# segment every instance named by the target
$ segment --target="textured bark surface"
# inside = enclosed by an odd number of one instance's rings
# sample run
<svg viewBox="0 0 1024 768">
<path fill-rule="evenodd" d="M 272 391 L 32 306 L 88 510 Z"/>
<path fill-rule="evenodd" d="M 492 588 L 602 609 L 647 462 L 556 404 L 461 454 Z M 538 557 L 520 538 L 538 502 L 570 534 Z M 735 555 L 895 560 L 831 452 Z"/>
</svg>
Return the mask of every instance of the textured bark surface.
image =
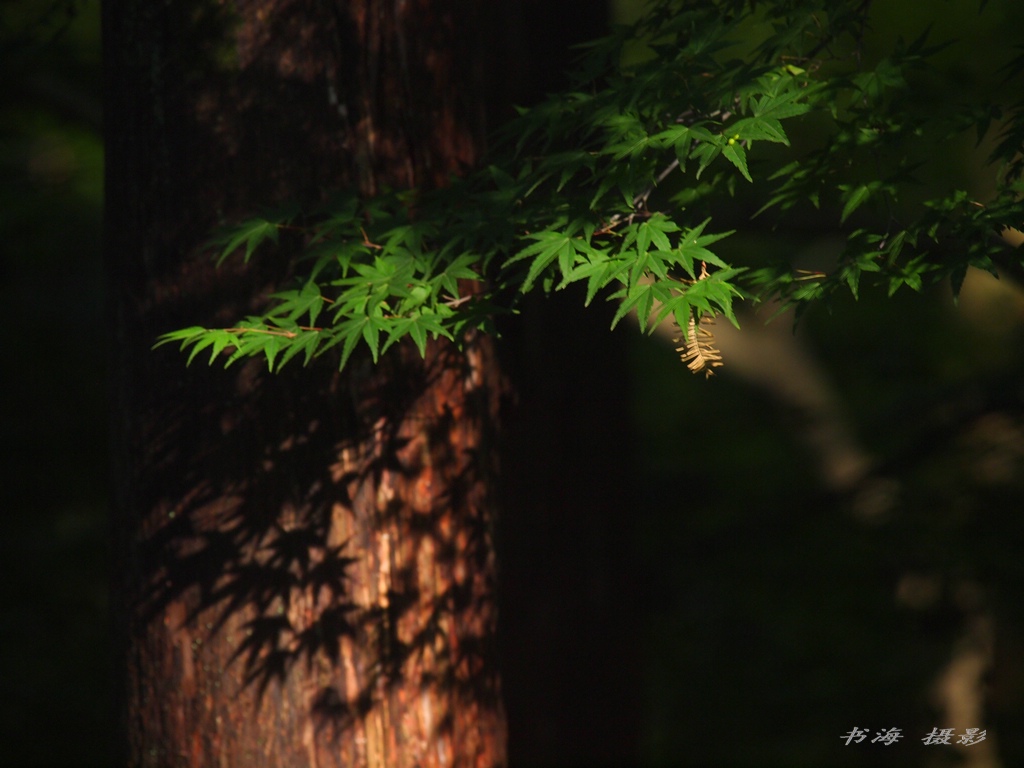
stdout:
<svg viewBox="0 0 1024 768">
<path fill-rule="evenodd" d="M 319 200 L 330 188 L 348 183 L 370 194 L 380 185 L 437 184 L 475 161 L 483 117 L 472 96 L 480 88 L 477 49 L 457 42 L 475 39 L 473 4 L 449 0 L 399 1 L 254 0 L 159 3 L 109 0 L 104 5 L 107 171 L 106 251 L 112 335 L 112 441 L 114 448 L 118 634 L 125 673 L 121 690 L 127 764 L 153 766 L 492 766 L 505 762 L 505 726 L 493 653 L 495 623 L 491 485 L 493 432 L 502 384 L 489 340 L 475 338 L 462 353 L 443 343 L 430 346 L 426 362 L 405 348 L 387 356 L 378 368 L 356 358 L 343 376 L 326 365 L 269 377 L 257 363 L 212 368 L 150 345 L 159 333 L 188 324 L 226 324 L 256 309 L 262 296 L 287 279 L 291 241 L 260 255 L 248 270 L 238 265 L 217 271 L 198 247 L 216 223 L 285 199 Z"/>
</svg>

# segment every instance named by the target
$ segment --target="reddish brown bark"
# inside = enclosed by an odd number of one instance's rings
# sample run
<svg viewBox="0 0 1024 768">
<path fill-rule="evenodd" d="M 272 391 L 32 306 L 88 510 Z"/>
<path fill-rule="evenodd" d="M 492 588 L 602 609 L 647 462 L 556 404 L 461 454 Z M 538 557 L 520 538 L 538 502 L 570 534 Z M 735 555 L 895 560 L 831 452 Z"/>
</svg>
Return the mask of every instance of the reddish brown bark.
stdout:
<svg viewBox="0 0 1024 768">
<path fill-rule="evenodd" d="M 234 8 L 213 0 L 173 3 L 108 0 L 104 9 L 108 140 L 107 255 L 111 311 L 119 630 L 125 671 L 122 694 L 127 764 L 135 766 L 493 766 L 505 762 L 505 726 L 492 650 L 495 626 L 490 459 L 501 381 L 489 339 L 473 338 L 462 353 L 445 344 L 430 345 L 425 362 L 407 348 L 388 354 L 377 368 L 357 358 L 342 376 L 326 365 L 269 376 L 255 363 L 212 370 L 150 345 L 159 333 L 188 323 L 223 324 L 254 310 L 265 293 L 287 279 L 290 243 L 256 258 L 254 267 L 216 270 L 197 246 L 216 222 L 283 199 L 319 200 L 330 188 L 348 184 L 371 194 L 379 185 L 437 184 L 475 161 L 482 123 L 472 95 L 480 86 L 472 5 L 454 0 L 351 0 L 239 0 Z"/>
</svg>

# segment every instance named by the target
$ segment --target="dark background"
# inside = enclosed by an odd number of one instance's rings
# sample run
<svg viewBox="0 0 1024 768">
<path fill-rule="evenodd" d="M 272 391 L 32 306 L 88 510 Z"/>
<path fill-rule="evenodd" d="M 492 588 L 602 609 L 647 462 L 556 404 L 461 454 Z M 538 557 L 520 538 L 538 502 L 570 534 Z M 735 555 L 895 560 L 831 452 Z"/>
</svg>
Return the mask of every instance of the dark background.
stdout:
<svg viewBox="0 0 1024 768">
<path fill-rule="evenodd" d="M 923 295 L 867 293 L 812 312 L 793 336 L 789 320 L 744 319 L 744 337 L 721 336 L 727 367 L 712 381 L 690 376 L 665 338 L 645 339 L 628 326 L 607 333 L 608 311 L 579 312 L 580 296 L 535 299 L 527 321 L 506 331 L 506 358 L 520 395 L 508 419 L 502 534 L 504 672 L 514 761 L 519 764 L 670 764 L 700 766 L 1024 766 L 1024 293 L 1019 285 L 972 272 L 957 307 L 945 286 Z M 103 189 L 97 2 L 0 2 L 0 285 L 3 452 L 0 647 L 0 765 L 101 765 L 110 755 L 112 670 L 106 613 L 108 577 L 103 298 L 99 236 Z M 1013 0 L 992 1 L 980 16 L 973 1 L 877 5 L 874 25 L 890 38 L 934 20 L 936 38 L 956 32 L 964 40 L 945 57 L 946 77 L 927 98 L 982 101 L 999 88 L 991 73 L 1021 41 L 1021 15 Z M 838 246 L 824 219 L 774 232 L 762 224 L 722 243 L 725 259 L 798 252 L 809 267 L 826 261 Z M 951 668 L 976 658 L 984 664 L 985 709 L 969 722 L 946 722 L 938 683 Z M 981 198 L 989 186 L 983 151 L 967 142 L 925 148 L 936 163 L 928 183 L 966 185 Z M 600 30 L 603 13 L 565 19 L 554 4 L 526 4 L 521 23 L 557 41 L 570 26 L 582 38 Z M 919 741 L 934 727 L 985 727 L 1000 762 L 979 762 L 981 749 L 959 753 Z M 524 94 L 554 90 L 564 51 L 540 44 L 516 87 Z M 903 728 L 901 743 L 844 745 L 841 737 L 853 728 Z M 721 215 L 722 227 L 748 225 L 743 197 Z M 632 12 L 625 3 L 612 8 L 617 19 Z"/>
</svg>

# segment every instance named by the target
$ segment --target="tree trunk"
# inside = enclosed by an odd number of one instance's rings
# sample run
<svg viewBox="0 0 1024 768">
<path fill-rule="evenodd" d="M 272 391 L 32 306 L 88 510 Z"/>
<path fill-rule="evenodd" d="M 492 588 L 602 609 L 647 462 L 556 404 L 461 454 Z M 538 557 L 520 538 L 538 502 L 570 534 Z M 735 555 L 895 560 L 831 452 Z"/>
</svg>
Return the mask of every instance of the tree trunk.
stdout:
<svg viewBox="0 0 1024 768">
<path fill-rule="evenodd" d="M 255 257 L 251 269 L 236 265 L 217 270 L 199 246 L 216 223 L 286 199 L 319 201 L 329 189 L 350 184 L 371 195 L 380 186 L 434 185 L 475 162 L 482 130 L 479 20 L 469 0 L 265 0 L 154 2 L 106 0 L 104 13 L 107 167 L 106 261 L 112 334 L 112 441 L 114 452 L 116 584 L 125 760 L 131 766 L 491 766 L 505 763 L 505 726 L 493 656 L 495 623 L 490 458 L 502 381 L 489 340 L 473 338 L 462 353 L 443 343 L 430 344 L 425 362 L 407 347 L 386 355 L 378 367 L 354 358 L 343 376 L 326 364 L 270 376 L 255 362 L 230 368 L 192 366 L 168 349 L 149 350 L 158 333 L 189 324 L 224 325 L 258 309 L 260 298 L 287 280 L 291 241 Z"/>
</svg>

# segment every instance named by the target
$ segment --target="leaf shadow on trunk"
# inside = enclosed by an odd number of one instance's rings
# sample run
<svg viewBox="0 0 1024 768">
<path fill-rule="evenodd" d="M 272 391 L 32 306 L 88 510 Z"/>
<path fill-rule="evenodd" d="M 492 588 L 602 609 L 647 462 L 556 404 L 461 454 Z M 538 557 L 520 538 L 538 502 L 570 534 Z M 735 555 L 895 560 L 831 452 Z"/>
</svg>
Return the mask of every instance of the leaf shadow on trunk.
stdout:
<svg viewBox="0 0 1024 768">
<path fill-rule="evenodd" d="M 137 642 L 161 620 L 173 637 L 182 632 L 189 638 L 197 689 L 228 685 L 259 709 L 272 689 L 274 703 L 298 675 L 307 714 L 334 741 L 345 734 L 354 737 L 375 707 L 393 715 L 410 697 L 430 702 L 432 731 L 442 735 L 457 727 L 458 706 L 501 708 L 493 654 L 495 623 L 491 500 L 485 483 L 494 457 L 488 445 L 489 415 L 499 393 L 482 384 L 467 357 L 445 343 L 422 364 L 406 349 L 372 370 L 367 363 L 345 378 L 324 367 L 270 376 L 252 362 L 235 373 L 203 370 L 182 389 L 187 395 L 154 419 L 172 427 L 150 458 L 160 477 L 187 477 L 183 497 L 148 489 L 159 501 L 142 525 L 138 585 L 133 598 Z"/>
</svg>

